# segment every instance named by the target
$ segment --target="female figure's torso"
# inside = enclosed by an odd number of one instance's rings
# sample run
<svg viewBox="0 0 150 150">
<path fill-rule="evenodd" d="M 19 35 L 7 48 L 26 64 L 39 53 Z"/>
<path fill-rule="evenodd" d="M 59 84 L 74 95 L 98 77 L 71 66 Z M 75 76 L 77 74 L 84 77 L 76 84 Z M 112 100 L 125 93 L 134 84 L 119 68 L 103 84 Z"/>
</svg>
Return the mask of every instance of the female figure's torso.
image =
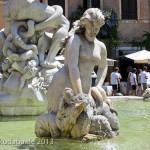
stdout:
<svg viewBox="0 0 150 150">
<path fill-rule="evenodd" d="M 101 52 L 100 41 L 99 42 L 96 38 L 94 42 L 90 42 L 85 39 L 85 37 L 77 35 L 80 39 L 80 43 L 79 56 L 78 64 L 80 75 L 82 87 L 83 92 L 88 94 L 89 90 L 91 86 L 91 75 L 95 65 L 98 65 L 101 59 L 101 54 L 100 56 Z M 70 63 L 68 62 L 67 62 L 67 58 L 66 58 L 66 62 L 65 62 L 68 67 L 67 63 Z"/>
</svg>

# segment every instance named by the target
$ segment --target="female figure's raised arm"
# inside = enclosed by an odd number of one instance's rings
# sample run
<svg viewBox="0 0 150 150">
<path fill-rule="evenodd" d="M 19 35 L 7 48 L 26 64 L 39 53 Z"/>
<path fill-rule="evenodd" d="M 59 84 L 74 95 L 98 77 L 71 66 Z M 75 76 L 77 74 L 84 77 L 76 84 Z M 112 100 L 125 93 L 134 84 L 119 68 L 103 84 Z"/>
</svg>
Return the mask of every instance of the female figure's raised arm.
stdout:
<svg viewBox="0 0 150 150">
<path fill-rule="evenodd" d="M 101 61 L 99 63 L 97 75 L 97 79 L 96 86 L 101 87 L 103 84 L 107 74 L 107 68 L 108 70 L 107 61 L 107 52 L 105 44 L 101 42 L 100 44 L 101 50 L 101 54 L 100 52 L 101 57 Z"/>
<path fill-rule="evenodd" d="M 75 93 L 76 94 L 82 93 L 83 92 L 82 89 L 81 81 L 80 76 L 80 71 L 78 66 L 79 62 L 80 47 L 81 43 L 80 38 L 78 35 L 74 34 L 69 40 L 67 45 L 66 48 L 66 53 L 67 63 L 69 71 L 69 77 L 70 77 L 73 90 Z"/>
</svg>

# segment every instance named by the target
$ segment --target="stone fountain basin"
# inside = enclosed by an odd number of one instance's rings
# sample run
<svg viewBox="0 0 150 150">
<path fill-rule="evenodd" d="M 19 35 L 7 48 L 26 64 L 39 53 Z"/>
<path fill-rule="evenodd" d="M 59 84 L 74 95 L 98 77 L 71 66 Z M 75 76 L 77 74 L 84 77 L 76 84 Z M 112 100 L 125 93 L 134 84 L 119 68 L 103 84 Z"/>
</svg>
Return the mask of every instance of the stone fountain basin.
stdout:
<svg viewBox="0 0 150 150">
<path fill-rule="evenodd" d="M 45 97 L 45 101 L 42 96 L 40 96 L 41 93 L 37 91 L 33 96 L 33 94 L 31 95 L 28 90 L 28 94 L 27 95 L 27 91 L 23 91 L 23 94 L 20 96 L 19 92 L 18 94 L 10 95 L 5 95 L 4 93 L 0 92 L 0 115 L 7 116 L 23 116 L 25 115 L 30 116 L 35 115 L 39 115 L 46 112 L 47 110 L 47 106 L 46 99 Z M 132 100 L 143 100 L 143 97 L 135 96 L 109 96 L 108 98 L 112 100 L 112 101 L 127 100 L 125 101 Z M 38 101 L 37 99 L 38 96 Z M 39 98 L 40 97 L 42 98 Z"/>
<path fill-rule="evenodd" d="M 47 107 L 46 97 L 43 97 L 40 92 L 37 91 L 33 93 L 34 92 L 30 92 L 31 90 L 31 89 L 27 91 L 27 89 L 25 89 L 20 96 L 19 92 L 18 94 L 13 94 L 9 95 L 9 94 L 6 95 L 5 93 L 1 92 L 0 93 L 0 115 L 5 116 L 26 116 L 24 115 L 30 116 L 35 115 L 39 115 L 46 112 L 47 108 L 46 105 Z"/>
</svg>

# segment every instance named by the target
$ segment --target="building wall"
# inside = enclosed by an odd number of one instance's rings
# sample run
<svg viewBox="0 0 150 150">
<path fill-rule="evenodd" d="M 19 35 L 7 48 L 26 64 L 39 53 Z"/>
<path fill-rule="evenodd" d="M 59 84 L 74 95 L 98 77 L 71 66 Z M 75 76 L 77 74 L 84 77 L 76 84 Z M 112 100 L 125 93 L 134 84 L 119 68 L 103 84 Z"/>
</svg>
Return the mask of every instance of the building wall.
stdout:
<svg viewBox="0 0 150 150">
<path fill-rule="evenodd" d="M 121 40 L 121 41 L 125 41 L 127 42 L 132 41 L 132 39 L 140 40 L 145 31 L 150 32 L 150 1 L 148 0 L 138 0 L 138 6 L 137 10 L 138 14 L 138 20 L 122 20 L 121 22 L 118 30 L 119 36 Z"/>
<path fill-rule="evenodd" d="M 140 0 L 140 19 L 143 20 L 150 20 L 150 0 Z"/>
<path fill-rule="evenodd" d="M 116 10 L 115 11 L 118 15 L 119 13 L 119 0 L 111 0 L 111 3 L 110 0 L 103 0 L 103 6 L 102 6 L 104 10 L 107 9 L 105 10 L 110 9 Z"/>
<path fill-rule="evenodd" d="M 118 31 L 119 32 L 119 36 L 122 41 L 136 39 L 141 38 L 141 37 L 145 30 L 146 31 L 150 32 L 150 0 L 137 0 L 138 2 L 138 20 L 122 20 L 120 23 Z M 121 18 L 121 0 L 100 0 L 101 8 L 102 9 L 106 10 L 111 8 L 115 10 L 119 17 Z M 65 13 L 66 17 L 69 17 L 73 11 L 75 11 L 78 5 L 83 5 L 83 0 L 65 0 L 65 5 L 66 11 Z M 0 0 L 0 29 L 4 27 L 4 20 L 2 16 L 3 12 L 3 4 L 6 2 L 3 2 Z M 47 3 L 47 0 L 43 0 L 43 3 Z M 40 1 L 38 0 L 37 0 L 35 1 Z"/>
<path fill-rule="evenodd" d="M 139 21 L 128 21 L 120 23 L 120 25 L 118 31 L 120 40 L 126 42 L 131 42 L 134 38 L 134 40 L 139 41 L 144 33 L 145 31 L 150 32 L 150 23 L 146 22 L 148 23 L 144 23 Z"/>
<path fill-rule="evenodd" d="M 83 4 L 83 0 L 68 0 L 68 18 L 70 14 L 71 16 L 71 13 L 77 9 L 78 5 L 82 6 Z"/>
<path fill-rule="evenodd" d="M 4 4 L 2 3 L 0 3 L 0 29 L 4 28 L 4 24 L 3 13 L 3 8 Z"/>
</svg>

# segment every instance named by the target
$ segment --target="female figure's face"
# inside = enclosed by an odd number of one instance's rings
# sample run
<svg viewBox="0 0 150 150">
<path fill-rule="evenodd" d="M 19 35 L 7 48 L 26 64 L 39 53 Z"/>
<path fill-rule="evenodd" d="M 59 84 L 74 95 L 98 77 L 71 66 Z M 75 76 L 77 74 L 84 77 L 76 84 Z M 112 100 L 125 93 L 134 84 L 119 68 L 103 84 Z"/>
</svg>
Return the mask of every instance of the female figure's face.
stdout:
<svg viewBox="0 0 150 150">
<path fill-rule="evenodd" d="M 93 42 L 94 42 L 95 39 L 97 34 L 98 34 L 101 26 L 99 24 L 96 20 L 91 22 L 91 20 L 90 22 L 87 18 L 86 20 L 85 29 L 85 36 L 88 41 Z"/>
</svg>

